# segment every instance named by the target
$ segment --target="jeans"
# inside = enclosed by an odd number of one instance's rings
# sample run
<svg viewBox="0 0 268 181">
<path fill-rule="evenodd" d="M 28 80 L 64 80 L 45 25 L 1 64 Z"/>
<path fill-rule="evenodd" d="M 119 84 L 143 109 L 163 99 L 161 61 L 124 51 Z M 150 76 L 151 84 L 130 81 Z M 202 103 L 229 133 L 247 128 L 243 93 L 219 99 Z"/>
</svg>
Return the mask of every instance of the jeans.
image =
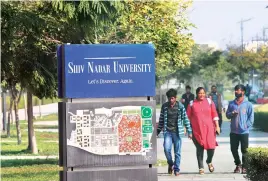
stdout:
<svg viewBox="0 0 268 181">
<path fill-rule="evenodd" d="M 198 164 L 199 169 L 204 169 L 203 159 L 204 153 L 204 149 L 197 141 L 193 136 L 193 139 L 192 139 L 194 143 L 194 144 L 196 147 L 196 153 Z M 208 149 L 210 150 L 207 150 L 207 158 L 206 162 L 207 164 L 212 163 L 213 155 L 214 157 L 214 151 L 216 150 L 212 149 Z"/>
<path fill-rule="evenodd" d="M 169 166 L 173 166 L 174 164 L 174 170 L 175 172 L 179 172 L 180 170 L 181 151 L 181 139 L 178 133 L 174 132 L 171 132 L 167 131 L 164 135 L 164 150 L 167 161 L 167 164 L 168 162 Z M 173 162 L 172 158 L 171 149 L 172 151 L 172 146 L 174 143 L 174 148 L 175 162 Z"/>
<path fill-rule="evenodd" d="M 241 162 L 238 151 L 239 143 L 241 143 L 242 160 L 243 166 L 244 168 L 246 165 L 246 158 L 245 158 L 247 153 L 247 149 L 249 144 L 249 134 L 240 134 L 230 133 L 230 137 L 231 151 L 234 158 L 234 161 L 236 165 L 241 165 Z"/>
</svg>

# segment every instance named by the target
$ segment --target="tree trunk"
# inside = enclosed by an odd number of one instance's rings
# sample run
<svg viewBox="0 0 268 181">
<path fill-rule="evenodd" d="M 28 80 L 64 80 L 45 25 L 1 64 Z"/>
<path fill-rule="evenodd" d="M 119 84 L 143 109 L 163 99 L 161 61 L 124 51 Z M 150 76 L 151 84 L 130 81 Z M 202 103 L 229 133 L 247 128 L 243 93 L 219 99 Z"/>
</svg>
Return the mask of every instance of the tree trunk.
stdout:
<svg viewBox="0 0 268 181">
<path fill-rule="evenodd" d="M 12 98 L 11 97 L 12 103 L 12 109 L 10 109 L 10 115 L 11 123 L 14 125 L 15 124 L 13 110 L 13 103 L 14 103 Z M 10 100 L 10 102 L 11 102 L 11 101 Z"/>
<path fill-rule="evenodd" d="M 27 100 L 26 95 L 27 94 L 23 93 L 24 104 L 24 108 L 25 120 L 27 120 Z"/>
<path fill-rule="evenodd" d="M 10 105 L 8 113 L 8 117 L 7 130 L 7 137 L 10 138 L 10 130 L 11 118 L 13 106 L 13 100 L 14 99 L 10 98 Z"/>
<path fill-rule="evenodd" d="M 27 106 L 28 122 L 28 150 L 31 150 L 31 153 L 36 154 L 38 153 L 36 138 L 35 136 L 33 122 L 33 110 L 32 97 L 32 93 L 28 91 L 27 92 Z"/>
<path fill-rule="evenodd" d="M 14 104 L 15 120 L 16 124 L 17 136 L 18 145 L 22 144 L 21 143 L 21 134 L 20 125 L 18 111 L 18 102 L 19 104 L 18 99 L 19 101 L 18 96 L 18 92 L 16 88 L 16 84 L 12 85 L 11 84 L 10 91 L 11 89 L 12 99 Z M 23 89 L 19 90 L 22 91 L 22 90 Z"/>
<path fill-rule="evenodd" d="M 42 100 L 38 99 L 39 105 L 39 118 L 42 119 L 42 115 L 41 106 L 41 101 Z"/>
<path fill-rule="evenodd" d="M 16 127 L 17 133 L 17 137 L 18 145 L 22 144 L 21 143 L 21 134 L 20 125 L 18 111 L 18 103 L 16 99 L 14 101 L 14 105 L 15 117 Z"/>
</svg>

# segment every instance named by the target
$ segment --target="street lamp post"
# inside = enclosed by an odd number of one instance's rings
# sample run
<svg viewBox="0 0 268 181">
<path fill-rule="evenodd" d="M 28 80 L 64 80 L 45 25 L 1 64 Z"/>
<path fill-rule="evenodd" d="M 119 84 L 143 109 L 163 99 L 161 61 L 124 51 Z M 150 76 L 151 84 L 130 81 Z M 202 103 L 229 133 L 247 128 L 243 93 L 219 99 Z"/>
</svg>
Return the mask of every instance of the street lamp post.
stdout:
<svg viewBox="0 0 268 181">
<path fill-rule="evenodd" d="M 240 26 L 241 30 L 241 52 L 243 52 L 244 47 L 243 36 L 244 26 L 244 22 L 246 22 L 251 20 L 254 18 L 250 18 L 245 20 L 244 19 L 240 19 L 242 20 L 237 23 L 240 23 L 241 28 Z"/>
</svg>

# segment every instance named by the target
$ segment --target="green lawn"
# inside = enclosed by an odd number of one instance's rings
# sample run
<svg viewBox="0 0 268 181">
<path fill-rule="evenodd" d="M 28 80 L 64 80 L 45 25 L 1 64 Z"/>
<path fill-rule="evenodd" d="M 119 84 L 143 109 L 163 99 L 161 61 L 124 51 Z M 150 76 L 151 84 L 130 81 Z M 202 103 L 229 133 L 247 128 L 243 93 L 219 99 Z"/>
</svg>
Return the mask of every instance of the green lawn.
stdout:
<svg viewBox="0 0 268 181">
<path fill-rule="evenodd" d="M 26 149 L 28 145 L 28 126 L 26 121 L 20 121 L 21 132 L 22 136 L 22 141 L 21 145 L 17 145 L 16 129 L 15 125 L 11 125 L 11 137 L 8 139 L 6 133 L 2 132 L 1 135 L 1 155 L 32 155 Z M 52 132 L 37 132 L 36 130 L 35 134 L 36 136 L 38 149 L 39 151 L 38 155 L 58 155 L 58 144 L 56 141 L 58 141 L 58 133 Z M 53 114 L 45 116 L 44 115 L 43 119 L 39 119 L 34 121 L 44 121 L 57 120 L 57 114 Z M 58 129 L 58 126 L 37 125 L 33 125 L 35 129 Z M 49 142 L 53 140 L 55 142 Z"/>
<path fill-rule="evenodd" d="M 58 120 L 58 115 L 56 112 L 55 114 L 51 114 L 43 116 L 42 117 L 42 118 L 39 117 L 35 120 L 33 121 L 53 121 Z"/>
<path fill-rule="evenodd" d="M 58 160 L 56 159 L 50 159 L 44 160 L 37 159 L 33 160 L 2 160 L 1 163 L 1 180 L 4 181 L 58 181 L 59 179 L 59 171 L 63 169 L 62 168 L 58 166 Z"/>
<path fill-rule="evenodd" d="M 255 112 L 268 112 L 268 104 L 263 104 L 265 105 L 261 105 L 256 108 L 255 107 Z"/>
<path fill-rule="evenodd" d="M 234 92 L 225 92 L 223 93 L 224 97 L 224 100 L 228 100 L 229 101 L 234 100 L 235 96 L 234 97 Z"/>
<path fill-rule="evenodd" d="M 11 138 L 7 138 L 6 135 L 1 135 L 1 154 L 2 156 L 13 155 L 33 155 L 27 150 L 26 149 L 28 145 L 28 141 L 27 136 L 28 136 L 27 131 L 22 130 L 22 143 L 18 146 L 17 143 L 16 135 L 15 131 L 12 131 L 11 136 Z M 51 141 L 58 141 L 58 133 L 46 132 L 35 132 L 36 137 L 37 141 L 38 151 L 39 151 L 38 155 L 58 155 L 58 150 L 59 146 L 57 142 L 48 142 Z"/>
</svg>

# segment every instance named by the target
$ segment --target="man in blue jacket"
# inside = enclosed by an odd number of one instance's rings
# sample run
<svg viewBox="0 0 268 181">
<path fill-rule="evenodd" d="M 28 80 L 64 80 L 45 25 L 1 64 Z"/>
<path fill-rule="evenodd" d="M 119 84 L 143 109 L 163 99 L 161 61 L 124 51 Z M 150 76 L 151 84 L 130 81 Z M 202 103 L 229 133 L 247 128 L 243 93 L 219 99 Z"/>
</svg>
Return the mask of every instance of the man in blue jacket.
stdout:
<svg viewBox="0 0 268 181">
<path fill-rule="evenodd" d="M 249 130 L 252 126 L 254 121 L 254 112 L 253 105 L 244 98 L 246 89 L 244 85 L 240 84 L 235 86 L 235 95 L 236 99 L 230 102 L 226 113 L 226 117 L 231 120 L 231 129 L 230 138 L 231 150 L 236 166 L 234 173 L 240 173 L 245 174 L 246 172 L 246 161 L 245 157 L 247 152 L 247 150 L 249 143 Z M 242 164 L 239 156 L 238 151 L 239 144 L 241 144 L 242 160 Z"/>
<path fill-rule="evenodd" d="M 168 174 L 172 174 L 174 169 L 174 175 L 179 176 L 180 169 L 181 151 L 181 137 L 184 133 L 184 127 L 186 127 L 188 135 L 188 136 L 191 140 L 192 136 L 192 131 L 191 127 L 190 122 L 188 119 L 185 109 L 182 103 L 181 103 L 176 100 L 177 96 L 177 91 L 174 89 L 170 89 L 166 94 L 168 101 L 162 105 L 159 121 L 157 131 L 157 136 L 163 129 L 164 135 L 164 150 L 168 165 Z M 172 157 L 171 151 L 172 149 L 172 145 L 174 145 L 175 158 L 175 162 L 173 162 Z"/>
</svg>

